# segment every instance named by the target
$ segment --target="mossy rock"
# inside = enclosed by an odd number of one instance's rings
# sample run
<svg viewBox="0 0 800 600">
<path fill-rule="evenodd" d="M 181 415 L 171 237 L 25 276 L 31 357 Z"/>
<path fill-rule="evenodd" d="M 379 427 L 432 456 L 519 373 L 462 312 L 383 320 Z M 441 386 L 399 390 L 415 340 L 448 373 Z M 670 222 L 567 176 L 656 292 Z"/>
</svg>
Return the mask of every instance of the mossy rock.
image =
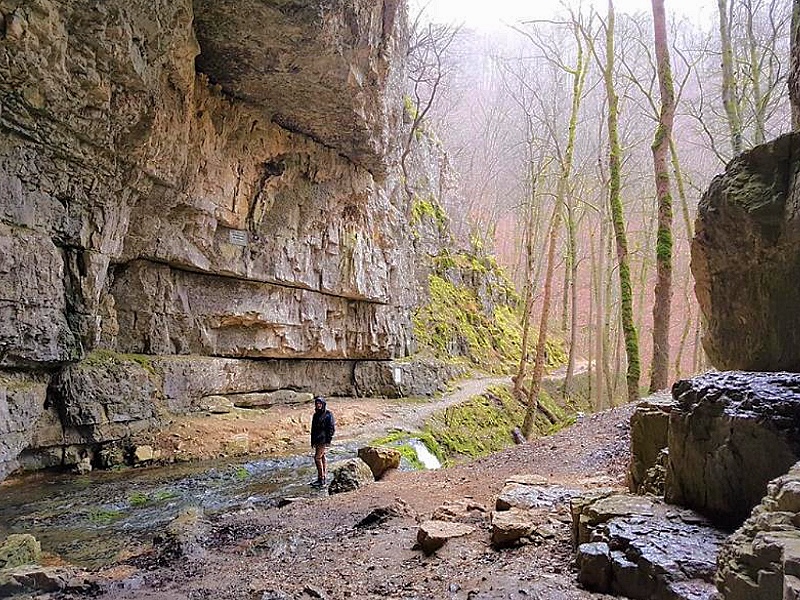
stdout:
<svg viewBox="0 0 800 600">
<path fill-rule="evenodd" d="M 0 547 L 0 569 L 12 568 L 23 565 L 30 564 L 35 564 L 40 561 L 42 553 L 39 541 L 33 536 L 29 534 L 10 534 Z"/>
</svg>

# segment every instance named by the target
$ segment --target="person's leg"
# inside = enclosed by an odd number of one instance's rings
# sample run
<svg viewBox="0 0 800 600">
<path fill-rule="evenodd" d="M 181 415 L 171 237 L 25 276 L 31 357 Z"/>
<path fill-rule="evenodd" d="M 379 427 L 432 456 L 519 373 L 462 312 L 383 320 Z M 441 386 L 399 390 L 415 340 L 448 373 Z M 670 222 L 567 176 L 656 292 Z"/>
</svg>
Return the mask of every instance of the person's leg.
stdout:
<svg viewBox="0 0 800 600">
<path fill-rule="evenodd" d="M 324 445 L 320 445 L 321 451 L 321 456 L 322 474 L 321 479 L 323 482 L 327 482 L 327 462 L 326 453 L 327 447 Z"/>
<path fill-rule="evenodd" d="M 318 482 L 323 482 L 325 475 L 325 448 L 324 444 L 320 444 L 315 447 L 315 452 L 314 459 L 318 477 Z"/>
</svg>

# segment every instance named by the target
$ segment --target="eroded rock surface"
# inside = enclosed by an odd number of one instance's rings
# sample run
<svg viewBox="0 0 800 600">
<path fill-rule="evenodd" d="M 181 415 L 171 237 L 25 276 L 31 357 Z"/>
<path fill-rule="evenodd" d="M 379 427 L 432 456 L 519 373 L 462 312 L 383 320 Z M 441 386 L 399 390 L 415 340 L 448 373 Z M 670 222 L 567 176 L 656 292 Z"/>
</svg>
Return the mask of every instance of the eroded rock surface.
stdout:
<svg viewBox="0 0 800 600">
<path fill-rule="evenodd" d="M 725 543 L 721 549 L 718 560 L 717 587 L 726 600 L 780 600 L 796 598 L 800 595 L 800 464 L 795 464 L 788 473 L 770 482 L 767 494 L 744 523 Z"/>
<path fill-rule="evenodd" d="M 325 145 L 340 149 L 344 154 L 373 172 L 383 172 L 387 154 L 397 150 L 397 140 L 393 138 L 402 114 L 402 105 L 395 102 L 398 92 L 386 93 L 386 88 L 401 85 L 396 76 L 397 30 L 403 23 L 403 4 L 398 0 L 359 0 L 355 2 L 276 2 L 213 0 L 194 0 L 197 35 L 201 50 L 197 67 L 230 95 L 258 105 L 268 106 L 273 120 L 288 129 L 305 133 Z"/>
<path fill-rule="evenodd" d="M 665 495 L 668 502 L 690 507 L 706 515 L 719 525 L 736 526 L 741 524 L 766 493 L 768 481 L 785 473 L 800 457 L 800 375 L 793 373 L 712 372 L 691 379 L 677 382 L 672 390 L 679 403 L 671 410 L 669 428 L 669 459 Z"/>
<path fill-rule="evenodd" d="M 402 2 L 264 2 L 111 0 L 103 3 L 0 0 L 0 367 L 0 449 L 0 478 L 15 467 L 19 453 L 58 440 L 62 448 L 46 462 L 60 464 L 69 445 L 111 437 L 110 428 L 134 428 L 170 411 L 193 409 L 199 386 L 206 395 L 280 390 L 269 382 L 253 383 L 256 371 L 270 380 L 277 369 L 210 364 L 204 357 L 327 360 L 330 373 L 320 377 L 322 387 L 353 390 L 353 359 L 389 359 L 412 351 L 410 309 L 418 295 L 409 220 L 409 200 L 400 190 L 396 157 L 401 123 L 405 14 Z M 82 403 L 44 400 L 34 388 L 55 372 L 100 348 L 119 353 L 187 357 L 151 376 L 121 366 L 105 382 L 78 365 L 58 376 L 58 398 L 71 398 L 79 388 L 93 391 Z M 293 390 L 311 382 L 301 368 L 290 367 Z M 233 371 L 250 373 L 241 389 L 226 379 Z M 117 399 L 105 393 L 112 379 L 122 391 Z M 68 429 L 79 424 L 92 430 L 72 437 Z M 20 377 L 33 380 L 23 392 Z M 331 382 L 345 372 L 346 384 Z"/>
<path fill-rule="evenodd" d="M 629 487 L 634 494 L 650 490 L 650 478 L 647 472 L 657 466 L 660 460 L 659 455 L 668 445 L 669 419 L 671 411 L 676 402 L 669 394 L 657 394 L 647 398 L 638 404 L 631 418 L 631 463 L 629 473 Z"/>
<path fill-rule="evenodd" d="M 800 289 L 796 284 L 800 276 L 800 183 L 797 178 L 800 134 L 792 133 L 743 153 L 729 163 L 724 174 L 715 178 L 699 204 L 695 236 L 692 245 L 692 270 L 696 283 L 696 294 L 705 318 L 706 328 L 703 345 L 713 365 L 720 369 L 738 369 L 760 371 L 800 371 Z"/>
<path fill-rule="evenodd" d="M 712 527 L 702 516 L 689 510 L 672 507 L 655 498 L 639 496 L 613 494 L 599 498 L 595 495 L 585 499 L 578 498 L 573 504 L 573 526 L 577 533 L 576 543 L 579 572 L 578 579 L 587 589 L 644 600 L 712 600 L 715 590 L 713 583 L 717 552 L 727 533 Z"/>
</svg>

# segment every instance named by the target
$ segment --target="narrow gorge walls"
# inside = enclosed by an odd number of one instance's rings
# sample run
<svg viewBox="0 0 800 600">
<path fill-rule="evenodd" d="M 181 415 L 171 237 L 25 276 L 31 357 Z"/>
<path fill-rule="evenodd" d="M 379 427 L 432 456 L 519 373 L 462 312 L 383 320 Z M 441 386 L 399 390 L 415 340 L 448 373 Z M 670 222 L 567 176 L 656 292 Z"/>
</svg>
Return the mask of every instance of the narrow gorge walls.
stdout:
<svg viewBox="0 0 800 600">
<path fill-rule="evenodd" d="M 412 347 L 409 311 L 416 299 L 407 198 L 402 193 L 396 164 L 401 124 L 405 9 L 398 1 L 237 2 L 222 0 L 0 0 L 0 440 L 0 478 L 15 467 L 17 456 L 31 445 L 63 447 L 87 436 L 68 439 L 58 395 L 46 392 L 54 374 L 98 350 L 159 356 L 172 357 L 197 357 L 197 376 L 207 373 L 209 359 L 277 359 L 346 361 L 384 359 L 407 355 Z M 270 385 L 302 387 L 304 381 L 273 377 Z M 156 384 L 153 394 L 164 401 L 167 393 Z M 145 419 L 157 418 L 160 404 L 154 406 Z M 342 379 L 339 366 L 330 381 Z"/>
</svg>

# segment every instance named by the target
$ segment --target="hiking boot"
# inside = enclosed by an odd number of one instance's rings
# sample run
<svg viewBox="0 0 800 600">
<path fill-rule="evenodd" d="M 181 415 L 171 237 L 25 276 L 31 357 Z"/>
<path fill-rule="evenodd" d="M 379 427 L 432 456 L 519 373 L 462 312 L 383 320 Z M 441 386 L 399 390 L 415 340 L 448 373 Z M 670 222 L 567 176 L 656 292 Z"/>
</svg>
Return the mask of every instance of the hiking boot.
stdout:
<svg viewBox="0 0 800 600">
<path fill-rule="evenodd" d="M 311 487 L 315 487 L 319 488 L 324 487 L 325 483 L 322 479 L 318 479 L 309 484 Z"/>
</svg>

